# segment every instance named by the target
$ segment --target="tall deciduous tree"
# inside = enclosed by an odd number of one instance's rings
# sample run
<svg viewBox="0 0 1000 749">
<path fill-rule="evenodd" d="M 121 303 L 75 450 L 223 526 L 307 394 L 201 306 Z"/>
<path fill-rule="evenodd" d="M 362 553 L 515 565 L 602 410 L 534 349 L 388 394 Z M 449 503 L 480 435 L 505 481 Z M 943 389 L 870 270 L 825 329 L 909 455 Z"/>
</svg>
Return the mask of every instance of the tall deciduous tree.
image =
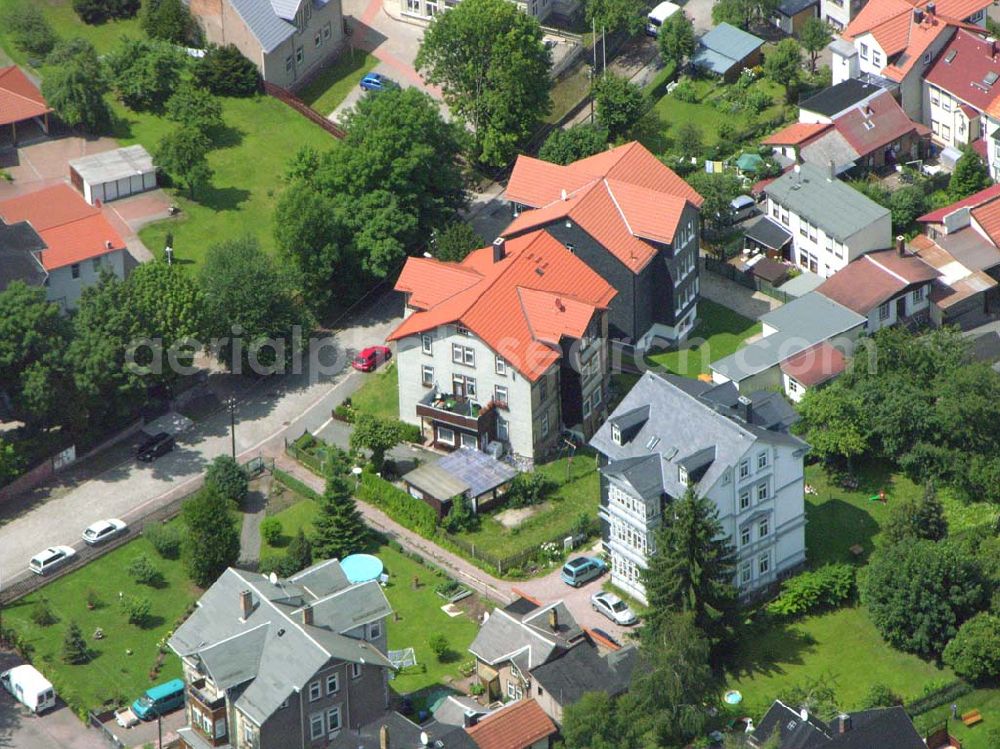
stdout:
<svg viewBox="0 0 1000 749">
<path fill-rule="evenodd" d="M 536 20 L 505 0 L 466 0 L 451 11 L 435 17 L 426 31 L 416 59 L 416 66 L 430 83 L 440 85 L 451 112 L 471 126 L 474 140 L 473 157 L 485 164 L 498 167 L 507 164 L 515 153 L 517 145 L 527 137 L 550 108 L 550 54 L 543 44 L 541 28 Z"/>
<path fill-rule="evenodd" d="M 208 587 L 230 566 L 238 560 L 240 551 L 240 536 L 232 517 L 228 501 L 214 485 L 207 485 L 183 506 L 182 515 L 186 530 L 182 546 L 185 565 L 191 580 L 204 589 Z"/>
<path fill-rule="evenodd" d="M 336 558 L 341 559 L 350 554 L 363 550 L 369 542 L 370 534 L 356 505 L 347 480 L 342 474 L 335 472 L 328 477 L 325 492 L 320 502 L 318 514 L 313 524 L 312 549 L 313 557 L 319 559 Z"/>
<path fill-rule="evenodd" d="M 907 543 L 922 539 L 938 541 L 946 537 L 948 528 L 943 506 L 937 495 L 933 482 L 927 482 L 921 498 L 894 502 L 889 511 L 889 517 L 882 530 L 883 541 L 890 544 Z"/>
<path fill-rule="evenodd" d="M 166 114 L 168 118 L 185 126 L 190 127 L 203 131 L 208 131 L 223 125 L 221 101 L 207 90 L 196 86 L 192 82 L 187 81 L 179 84 L 166 103 Z"/>
<path fill-rule="evenodd" d="M 970 148 L 966 148 L 957 163 L 949 181 L 948 192 L 952 200 L 960 200 L 992 185 L 988 168 L 978 154 Z"/>
<path fill-rule="evenodd" d="M 460 262 L 472 251 L 482 248 L 486 244 L 483 239 L 470 224 L 462 221 L 456 221 L 443 229 L 434 233 L 432 243 L 434 256 L 439 260 L 453 262 Z"/>
<path fill-rule="evenodd" d="M 205 473 L 205 484 L 213 486 L 224 498 L 238 506 L 242 505 L 248 495 L 249 483 L 247 474 L 237 461 L 228 455 L 220 455 L 213 459 Z"/>
<path fill-rule="evenodd" d="M 885 639 L 896 648 L 926 656 L 939 655 L 957 632 L 961 624 L 982 609 L 987 597 L 982 572 L 976 560 L 966 555 L 956 546 L 950 543 L 922 540 L 891 545 L 876 551 L 860 587 L 862 600 L 868 607 L 872 621 Z"/>
<path fill-rule="evenodd" d="M 863 454 L 868 446 L 867 431 L 864 427 L 864 404 L 851 388 L 836 382 L 826 388 L 808 390 L 800 404 L 801 424 L 797 427 L 811 446 L 813 454 L 822 459 L 831 460 L 844 460 L 849 468 L 853 459 Z"/>
<path fill-rule="evenodd" d="M 261 88 L 261 76 L 255 64 L 245 57 L 235 45 L 230 44 L 222 47 L 210 45 L 205 54 L 194 66 L 193 75 L 195 83 L 219 96 L 230 96 L 245 97 L 255 95 Z"/>
<path fill-rule="evenodd" d="M 617 749 L 642 746 L 643 731 L 647 729 L 647 716 L 642 712 L 636 697 L 627 693 L 615 698 L 604 692 L 587 692 L 577 701 L 566 706 L 563 713 L 562 735 L 566 749 Z"/>
<path fill-rule="evenodd" d="M 111 114 L 104 96 L 111 89 L 105 71 L 92 45 L 76 44 L 72 48 L 66 47 L 57 63 L 47 70 L 42 82 L 41 91 L 49 104 L 64 123 L 73 128 L 79 128 L 91 134 L 100 132 L 110 124 Z M 59 52 L 61 44 L 53 53 Z"/>
<path fill-rule="evenodd" d="M 352 449 L 366 449 L 372 452 L 372 462 L 377 470 L 381 470 L 387 452 L 402 441 L 401 426 L 399 422 L 384 419 L 368 414 L 360 414 L 354 424 L 350 439 Z"/>
<path fill-rule="evenodd" d="M 646 627 L 656 629 L 678 612 L 690 612 L 697 627 L 707 636 L 718 651 L 730 636 L 737 604 L 737 597 L 733 582 L 735 571 L 735 553 L 724 533 L 714 503 L 690 490 L 685 496 L 668 506 L 664 525 L 656 535 L 656 550 L 642 576 L 650 607 Z"/>
<path fill-rule="evenodd" d="M 149 37 L 181 45 L 187 44 L 192 41 L 196 31 L 195 23 L 186 5 L 179 0 L 145 0 L 140 17 L 140 21 L 143 29 Z"/>
<path fill-rule="evenodd" d="M 561 165 L 565 165 L 598 153 L 606 149 L 608 144 L 608 131 L 599 125 L 587 123 L 582 123 L 566 129 L 558 128 L 552 131 L 541 147 L 538 155 L 540 159 Z"/>
<path fill-rule="evenodd" d="M 171 44 L 159 41 L 142 40 L 125 37 L 105 60 L 115 92 L 125 105 L 136 111 L 160 111 L 177 86 L 185 61 L 183 54 Z"/>
<path fill-rule="evenodd" d="M 211 143 L 204 133 L 194 127 L 182 126 L 162 137 L 155 152 L 155 163 L 177 181 L 188 187 L 189 197 L 194 201 L 196 189 L 210 181 L 213 173 L 206 157 L 211 149 Z"/>
<path fill-rule="evenodd" d="M 293 359 L 296 332 L 303 340 L 311 332 L 313 319 L 304 306 L 294 283 L 294 277 L 279 267 L 271 256 L 263 252 L 255 238 L 248 236 L 222 242 L 209 248 L 198 279 L 205 297 L 209 333 L 228 342 L 218 347 L 218 356 L 229 367 L 259 374 L 280 371 Z"/>
<path fill-rule="evenodd" d="M 22 0 L 16 0 L 0 12 L 0 22 L 5 28 L 16 46 L 30 55 L 44 58 L 58 42 L 58 38 L 51 24 L 38 5 Z"/>
<path fill-rule="evenodd" d="M 638 3 L 633 0 L 586 0 L 584 4 L 585 16 L 588 28 L 596 27 L 598 35 L 604 30 L 607 34 L 622 32 L 633 35 L 641 31 L 645 23 L 645 17 L 650 7 L 650 1 L 642 0 Z"/>
<path fill-rule="evenodd" d="M 659 30 L 658 43 L 661 56 L 664 62 L 673 63 L 678 71 L 683 65 L 694 53 L 696 45 L 693 23 L 686 13 L 678 11 L 665 21 Z"/>
<path fill-rule="evenodd" d="M 765 57 L 764 66 L 765 74 L 774 82 L 784 86 L 787 101 L 793 101 L 794 95 L 801 78 L 802 70 L 802 51 L 798 42 L 792 38 L 787 38 L 780 41 L 772 51 Z"/>
<path fill-rule="evenodd" d="M 811 71 L 815 72 L 818 55 L 832 40 L 832 36 L 826 23 L 815 16 L 807 20 L 799 32 L 799 39 L 802 46 L 809 54 Z"/>
<path fill-rule="evenodd" d="M 607 130 L 611 140 L 618 140 L 626 137 L 639 122 L 646 110 L 646 101 L 641 88 L 623 77 L 608 73 L 604 73 L 594 87 L 594 98 L 598 122 Z"/>
</svg>

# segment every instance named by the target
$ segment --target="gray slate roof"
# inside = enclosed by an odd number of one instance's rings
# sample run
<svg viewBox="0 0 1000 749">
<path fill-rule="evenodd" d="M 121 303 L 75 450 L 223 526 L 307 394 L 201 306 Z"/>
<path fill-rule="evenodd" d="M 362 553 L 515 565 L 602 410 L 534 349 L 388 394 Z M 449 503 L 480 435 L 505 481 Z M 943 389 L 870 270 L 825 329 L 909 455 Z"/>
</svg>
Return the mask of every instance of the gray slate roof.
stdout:
<svg viewBox="0 0 1000 749">
<path fill-rule="evenodd" d="M 744 231 L 745 236 L 764 246 L 775 250 L 780 249 L 792 239 L 791 233 L 786 229 L 765 216 L 760 218 Z"/>
<path fill-rule="evenodd" d="M 349 584 L 336 559 L 317 564 L 294 577 L 273 586 L 265 576 L 229 568 L 202 596 L 194 613 L 178 628 L 167 644 L 181 657 L 191 657 L 220 688 L 239 688 L 234 703 L 256 722 L 263 723 L 295 689 L 301 689 L 330 658 L 391 668 L 389 659 L 370 643 L 345 634 L 361 625 L 387 616 L 392 611 L 379 585 L 375 581 L 354 585 Z M 241 619 L 240 593 L 250 590 L 254 608 L 245 620 Z M 313 625 L 303 625 L 301 607 L 313 606 Z"/>
<path fill-rule="evenodd" d="M 800 166 L 800 171 L 791 170 L 766 186 L 764 190 L 767 195 L 822 229 L 826 233 L 843 242 L 878 220 L 889 217 L 889 210 L 879 205 L 842 181 L 829 178 L 827 170 L 810 163 L 805 163 Z"/>
<path fill-rule="evenodd" d="M 461 695 L 450 694 L 442 699 L 437 706 L 433 708 L 433 719 L 443 725 L 464 726 L 467 714 L 471 713 L 482 716 L 490 713 L 489 709 L 481 705 L 473 698 Z"/>
<path fill-rule="evenodd" d="M 866 318 L 814 291 L 806 294 L 764 315 L 760 319 L 764 325 L 776 328 L 776 332 L 741 348 L 733 354 L 711 363 L 710 369 L 737 383 L 777 365 L 782 361 L 818 343 L 832 339 L 865 324 Z"/>
<path fill-rule="evenodd" d="M 799 102 L 800 109 L 823 115 L 831 118 L 855 105 L 868 99 L 884 90 L 875 84 L 857 79 L 848 79 Z M 853 44 L 842 40 L 837 40 L 833 45 L 839 45 L 843 44 L 845 49 L 849 48 L 851 52 L 855 52 Z"/>
<path fill-rule="evenodd" d="M 700 475 L 688 476 L 695 490 L 710 488 L 759 439 L 806 448 L 806 443 L 787 433 L 787 427 L 795 418 L 794 410 L 773 393 L 754 393 L 749 396 L 752 403 L 751 424 L 740 418 L 739 394 L 734 384 L 714 385 L 697 380 L 646 372 L 638 381 L 590 441 L 590 445 L 609 458 L 610 463 L 601 470 L 605 475 L 627 479 L 647 487 L 643 498 L 652 499 L 649 487 L 654 484 L 657 470 L 661 478 L 661 491 L 674 498 L 683 496 L 689 487 L 680 482 L 678 467 L 685 459 L 700 453 L 699 460 L 713 447 L 715 458 Z M 618 446 L 612 438 L 612 427 L 619 415 L 634 410 L 641 403 L 649 406 L 649 417 L 631 439 Z M 622 466 L 638 474 L 634 480 Z"/>
<path fill-rule="evenodd" d="M 251 32 L 260 44 L 265 53 L 270 53 L 295 33 L 296 27 L 279 16 L 270 0 L 229 0 L 232 6 L 243 20 Z"/>
<path fill-rule="evenodd" d="M 555 659 L 532 670 L 531 676 L 558 704 L 565 706 L 576 702 L 587 692 L 602 691 L 613 697 L 626 692 L 630 684 L 637 653 L 635 646 L 631 645 L 602 657 L 595 646 L 589 642 L 582 642 Z"/>
<path fill-rule="evenodd" d="M 778 749 L 925 749 L 926 745 L 915 728 L 912 721 L 902 707 L 879 708 L 851 713 L 842 716 L 849 719 L 849 727 L 841 732 L 834 723 L 829 724 L 807 713 L 804 719 L 800 712 L 779 701 L 775 701 L 769 709 L 754 732 L 749 743 L 749 747 L 761 747 L 775 731 L 779 737 Z"/>
<path fill-rule="evenodd" d="M 24 221 L 13 224 L 7 224 L 0 220 L 0 292 L 4 291 L 12 281 L 21 281 L 30 286 L 41 286 L 48 275 L 34 253 L 38 252 L 46 248 L 46 244 L 30 224 Z"/>
<path fill-rule="evenodd" d="M 468 650 L 479 659 L 491 665 L 511 660 L 524 672 L 536 667 L 549 660 L 555 653 L 566 649 L 583 636 L 583 632 L 563 602 L 559 601 L 542 606 L 534 606 L 526 613 L 522 613 L 527 607 L 523 602 L 527 599 L 517 599 L 512 605 L 502 609 L 496 609 L 482 626 Z M 554 632 L 549 626 L 549 613 L 555 609 L 558 620 L 558 629 Z"/>
<path fill-rule="evenodd" d="M 396 711 L 391 711 L 357 729 L 343 730 L 327 745 L 328 749 L 380 749 L 380 731 L 383 726 L 387 727 L 391 749 L 425 749 L 429 746 L 436 747 L 438 743 L 445 749 L 478 749 L 477 745 L 462 728 L 433 721 L 418 725 Z M 426 733 L 429 741 L 426 745 L 421 742 L 421 733 Z"/>
</svg>

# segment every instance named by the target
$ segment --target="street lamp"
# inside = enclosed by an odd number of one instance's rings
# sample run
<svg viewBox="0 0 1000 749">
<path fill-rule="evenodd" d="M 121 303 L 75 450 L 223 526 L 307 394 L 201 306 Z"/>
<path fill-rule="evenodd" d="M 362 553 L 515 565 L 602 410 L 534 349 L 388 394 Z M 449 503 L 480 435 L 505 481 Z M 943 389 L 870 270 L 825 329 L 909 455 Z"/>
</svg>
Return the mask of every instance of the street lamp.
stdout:
<svg viewBox="0 0 1000 749">
<path fill-rule="evenodd" d="M 231 443 L 232 459 L 236 459 L 235 427 L 235 414 L 237 406 L 237 401 L 234 396 L 230 396 L 225 402 L 230 414 L 231 426 Z"/>
<path fill-rule="evenodd" d="M 351 470 L 351 472 L 354 476 L 356 480 L 356 490 L 359 488 L 360 478 L 363 472 L 363 467 L 355 465 Z"/>
</svg>

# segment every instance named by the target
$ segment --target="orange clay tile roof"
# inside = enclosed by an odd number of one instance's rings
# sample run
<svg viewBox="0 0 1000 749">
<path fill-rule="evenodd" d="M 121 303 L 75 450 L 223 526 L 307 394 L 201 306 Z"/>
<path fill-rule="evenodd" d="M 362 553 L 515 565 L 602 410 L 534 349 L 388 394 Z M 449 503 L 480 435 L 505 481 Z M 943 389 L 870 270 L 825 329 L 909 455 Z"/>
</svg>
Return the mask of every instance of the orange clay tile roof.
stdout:
<svg viewBox="0 0 1000 749">
<path fill-rule="evenodd" d="M 0 219 L 9 224 L 28 221 L 48 247 L 39 254 L 42 265 L 49 271 L 106 254 L 111 251 L 125 249 L 125 243 L 98 208 L 87 204 L 80 194 L 67 184 L 63 183 L 7 200 L 0 203 Z M 107 242 L 111 242 L 111 250 L 107 246 Z"/>
<path fill-rule="evenodd" d="M 994 199 L 970 210 L 970 213 L 973 219 L 981 226 L 983 231 L 995 245 L 1000 246 L 1000 199 Z"/>
<path fill-rule="evenodd" d="M 510 236 L 538 228 L 557 220 L 572 219 L 634 272 L 641 270 L 656 254 L 656 249 L 643 240 L 672 243 L 685 203 L 699 208 L 703 200 L 691 187 L 636 141 L 563 166 L 524 156 L 518 157 L 505 194 L 508 200 L 535 209 L 523 212 L 506 229 L 505 234 Z"/>
<path fill-rule="evenodd" d="M 418 308 L 389 335 L 388 340 L 396 340 L 451 323 L 462 323 L 528 379 L 534 381 L 561 357 L 559 342 L 563 337 L 581 338 L 597 310 L 606 309 L 617 291 L 545 231 L 538 231 L 505 240 L 505 258 L 493 263 L 493 247 L 474 251 L 460 263 L 447 263 L 425 258 L 408 258 L 395 288 L 410 295 L 408 305 Z"/>
<path fill-rule="evenodd" d="M 38 89 L 17 66 L 0 67 L 0 125 L 7 125 L 43 115 L 52 111 Z"/>
<path fill-rule="evenodd" d="M 825 341 L 795 354 L 780 363 L 780 369 L 787 375 L 806 387 L 813 387 L 829 380 L 843 372 L 845 368 L 845 358 L 843 353 Z"/>
<path fill-rule="evenodd" d="M 781 129 L 761 141 L 761 145 L 797 145 L 802 144 L 821 134 L 832 126 L 828 123 L 804 123 L 798 122 Z"/>
<path fill-rule="evenodd" d="M 557 732 L 556 726 L 534 699 L 527 699 L 518 701 L 491 714 L 480 720 L 477 724 L 466 729 L 468 734 L 480 749 L 526 749 L 536 742 L 553 735 Z"/>
</svg>

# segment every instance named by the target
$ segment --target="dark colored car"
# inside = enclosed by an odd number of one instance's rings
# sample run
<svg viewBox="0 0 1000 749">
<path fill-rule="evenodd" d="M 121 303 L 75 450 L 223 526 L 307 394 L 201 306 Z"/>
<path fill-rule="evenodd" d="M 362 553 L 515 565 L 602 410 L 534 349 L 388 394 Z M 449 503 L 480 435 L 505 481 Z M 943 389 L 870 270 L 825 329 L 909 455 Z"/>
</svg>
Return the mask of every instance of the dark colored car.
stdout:
<svg viewBox="0 0 1000 749">
<path fill-rule="evenodd" d="M 363 372 L 369 372 L 373 371 L 392 357 L 392 352 L 388 347 L 379 345 L 365 348 L 352 360 L 352 366 L 356 369 Z"/>
<path fill-rule="evenodd" d="M 167 453 L 175 446 L 174 438 L 169 434 L 165 432 L 161 432 L 149 438 L 139 445 L 136 452 L 138 460 L 145 462 L 150 462 Z"/>
<path fill-rule="evenodd" d="M 609 641 L 612 645 L 621 646 L 617 639 L 612 636 L 604 630 L 599 628 L 591 628 L 590 632 L 605 640 Z"/>
</svg>

